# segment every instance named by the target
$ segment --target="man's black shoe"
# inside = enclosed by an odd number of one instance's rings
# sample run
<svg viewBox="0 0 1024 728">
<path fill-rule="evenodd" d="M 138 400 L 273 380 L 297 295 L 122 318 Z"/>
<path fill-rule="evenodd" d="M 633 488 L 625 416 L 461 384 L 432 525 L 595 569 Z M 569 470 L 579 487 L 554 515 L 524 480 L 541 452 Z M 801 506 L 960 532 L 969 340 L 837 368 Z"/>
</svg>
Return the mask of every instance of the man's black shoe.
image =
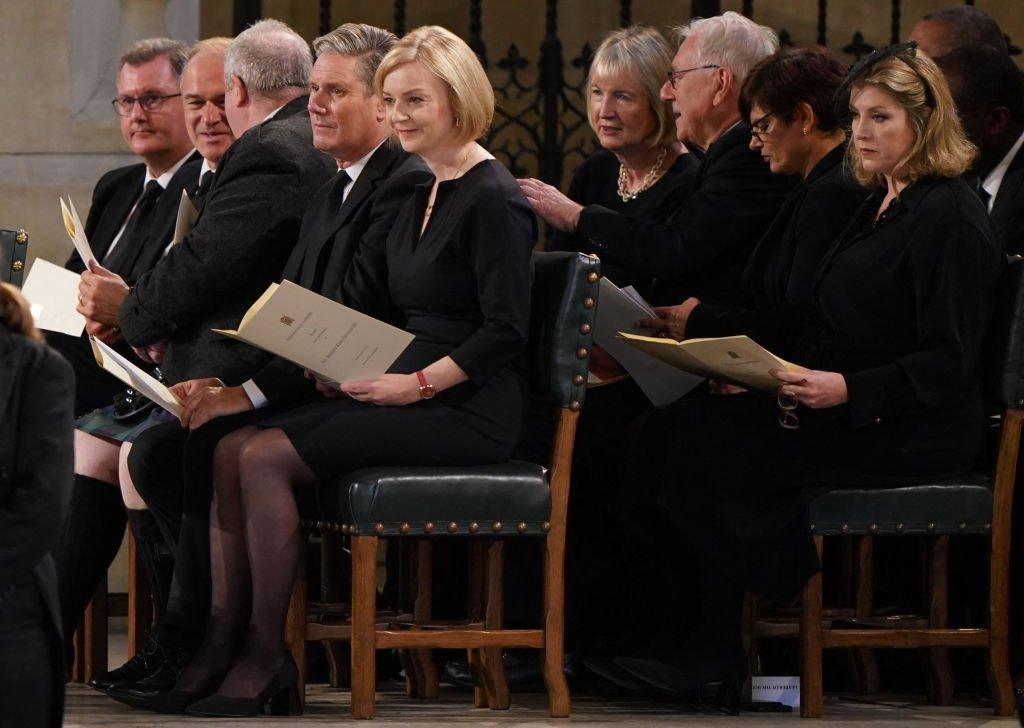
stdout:
<svg viewBox="0 0 1024 728">
<path fill-rule="evenodd" d="M 531 650 L 529 651 L 512 651 L 504 653 L 503 660 L 506 682 L 510 689 L 524 691 L 544 690 L 544 684 L 540 661 L 539 652 Z M 463 660 L 449 660 L 445 665 L 441 678 L 457 686 L 469 688 L 475 687 L 469 663 Z M 574 655 L 566 653 L 564 660 L 566 675 L 570 678 L 573 673 Z"/>
<path fill-rule="evenodd" d="M 139 652 L 120 667 L 93 677 L 88 683 L 90 687 L 107 693 L 111 688 L 121 684 L 139 681 L 155 671 L 167 658 L 168 651 L 154 636 L 150 635 Z"/>
<path fill-rule="evenodd" d="M 171 690 L 176 685 L 178 678 L 191 659 L 191 652 L 180 648 L 169 653 L 163 663 L 149 675 L 135 682 L 125 683 L 115 686 L 108 692 L 109 696 L 129 706 L 142 709 L 150 709 L 150 703 L 161 694 Z"/>
</svg>

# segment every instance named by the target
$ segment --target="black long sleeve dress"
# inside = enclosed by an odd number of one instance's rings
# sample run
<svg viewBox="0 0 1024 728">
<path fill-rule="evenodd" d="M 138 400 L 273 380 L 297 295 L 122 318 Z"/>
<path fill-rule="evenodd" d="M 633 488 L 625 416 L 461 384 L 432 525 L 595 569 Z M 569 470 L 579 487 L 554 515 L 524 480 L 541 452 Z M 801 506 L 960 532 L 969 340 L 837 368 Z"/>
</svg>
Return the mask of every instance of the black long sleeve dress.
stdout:
<svg viewBox="0 0 1024 728">
<path fill-rule="evenodd" d="M 392 299 L 404 316 L 406 329 L 417 336 L 389 371 L 410 374 L 448 355 L 470 378 L 428 400 L 405 406 L 377 406 L 345 398 L 319 400 L 265 419 L 260 426 L 282 428 L 304 461 L 321 479 L 336 476 L 370 465 L 478 464 L 508 460 L 519 432 L 523 397 L 523 367 L 529 327 L 530 291 L 530 258 L 536 234 L 536 219 L 511 174 L 494 159 L 479 163 L 457 179 L 440 183 L 431 218 L 421 237 L 420 230 L 432 182 L 417 186 L 415 194 L 402 208 L 387 239 L 388 283 Z"/>
<path fill-rule="evenodd" d="M 808 320 L 794 337 L 794 361 L 814 369 L 843 373 L 848 387 L 849 403 L 821 410 L 798 408 L 799 429 L 781 429 L 774 397 L 753 394 L 714 397 L 677 403 L 659 500 L 717 578 L 777 601 L 789 601 L 819 565 L 806 518 L 806 504 L 816 495 L 835 488 L 888 486 L 956 476 L 973 469 L 982 446 L 984 420 L 978 362 L 995 284 L 1004 259 L 980 200 L 962 180 L 922 179 L 908 186 L 877 221 L 873 218 L 885 194 L 883 189 L 870 196 L 825 258 L 815 288 L 821 316 L 817 323 Z"/>
</svg>

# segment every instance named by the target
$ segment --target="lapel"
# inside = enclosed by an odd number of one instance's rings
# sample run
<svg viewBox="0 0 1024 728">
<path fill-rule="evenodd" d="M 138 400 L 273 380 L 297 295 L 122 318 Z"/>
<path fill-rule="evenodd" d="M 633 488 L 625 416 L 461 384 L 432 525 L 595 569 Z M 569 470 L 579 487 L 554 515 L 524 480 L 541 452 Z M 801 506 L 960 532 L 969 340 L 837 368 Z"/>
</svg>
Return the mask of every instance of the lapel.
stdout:
<svg viewBox="0 0 1024 728">
<path fill-rule="evenodd" d="M 1008 168 L 1005 174 L 994 201 L 991 213 L 991 217 L 997 228 L 1002 229 L 1009 223 L 1009 219 L 1014 207 L 1012 201 L 1019 194 L 1024 183 L 1024 146 L 1022 146 Z"/>
<path fill-rule="evenodd" d="M 308 242 L 303 248 L 303 259 L 299 266 L 299 284 L 308 287 L 313 285 L 325 245 L 335 237 L 340 229 L 345 226 L 375 189 L 391 168 L 397 156 L 396 150 L 386 141 L 370 158 L 355 182 L 337 214 L 332 215 L 330 210 L 325 210 L 319 221 L 311 231 Z"/>
<path fill-rule="evenodd" d="M 145 165 L 139 165 L 138 170 L 127 177 L 124 183 L 111 192 L 108 202 L 104 206 L 100 217 L 97 221 L 96 228 L 90 237 L 90 244 L 97 258 L 101 261 L 106 254 L 112 241 L 125 223 L 133 205 L 142 193 L 142 184 L 145 177 Z"/>
</svg>

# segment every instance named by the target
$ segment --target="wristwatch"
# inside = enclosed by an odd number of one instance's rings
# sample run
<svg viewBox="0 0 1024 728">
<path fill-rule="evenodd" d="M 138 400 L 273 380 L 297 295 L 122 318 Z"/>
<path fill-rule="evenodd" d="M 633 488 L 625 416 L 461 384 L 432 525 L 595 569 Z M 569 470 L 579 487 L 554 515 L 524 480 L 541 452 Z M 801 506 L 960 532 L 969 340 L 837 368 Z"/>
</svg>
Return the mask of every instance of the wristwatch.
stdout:
<svg viewBox="0 0 1024 728">
<path fill-rule="evenodd" d="M 428 383 L 422 370 L 418 370 L 416 375 L 420 384 L 419 391 L 421 399 L 429 399 L 435 396 L 436 392 L 434 385 Z"/>
</svg>

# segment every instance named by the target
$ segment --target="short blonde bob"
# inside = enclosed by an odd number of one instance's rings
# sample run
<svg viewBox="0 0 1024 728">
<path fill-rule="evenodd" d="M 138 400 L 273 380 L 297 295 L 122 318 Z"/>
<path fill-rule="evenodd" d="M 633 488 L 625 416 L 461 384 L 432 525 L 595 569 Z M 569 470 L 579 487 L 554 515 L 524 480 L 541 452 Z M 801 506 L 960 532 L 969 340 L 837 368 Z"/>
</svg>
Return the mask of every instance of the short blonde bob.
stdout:
<svg viewBox="0 0 1024 728">
<path fill-rule="evenodd" d="M 635 78 L 643 90 L 649 107 L 657 122 L 655 131 L 647 141 L 652 147 L 675 143 L 675 125 L 670 103 L 660 99 L 660 91 L 671 68 L 672 54 L 664 37 L 654 27 L 636 25 L 613 31 L 602 42 L 595 53 L 589 72 L 587 82 L 588 90 L 597 77 Z M 588 112 L 588 120 L 592 128 L 597 132 L 592 115 Z"/>
<path fill-rule="evenodd" d="M 880 61 L 864 77 L 853 84 L 854 90 L 872 85 L 890 96 L 905 109 L 914 135 L 914 143 L 893 169 L 891 176 L 901 182 L 911 183 L 923 177 L 954 178 L 963 174 L 970 166 L 978 150 L 965 135 L 950 91 L 944 76 L 933 61 L 922 54 L 903 53 Z M 847 149 L 848 162 L 858 180 L 863 184 L 882 184 L 883 175 L 864 171 L 855 143 L 850 143 Z"/>
<path fill-rule="evenodd" d="M 399 66 L 416 60 L 445 83 L 460 142 L 474 141 L 483 136 L 490 127 L 493 118 L 495 102 L 492 86 L 477 56 L 463 40 L 450 31 L 440 26 L 422 26 L 410 32 L 398 41 L 383 59 L 374 77 L 374 89 L 377 96 L 382 96 L 384 78 Z"/>
</svg>

